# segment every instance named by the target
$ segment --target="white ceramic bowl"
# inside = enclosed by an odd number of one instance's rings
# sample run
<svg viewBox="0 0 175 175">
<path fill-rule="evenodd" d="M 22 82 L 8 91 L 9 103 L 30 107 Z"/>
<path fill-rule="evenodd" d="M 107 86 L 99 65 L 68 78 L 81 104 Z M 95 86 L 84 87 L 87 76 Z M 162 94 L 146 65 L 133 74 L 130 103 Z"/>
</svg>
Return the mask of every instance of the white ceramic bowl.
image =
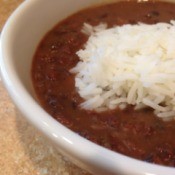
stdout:
<svg viewBox="0 0 175 175">
<path fill-rule="evenodd" d="M 97 145 L 79 136 L 60 124 L 41 108 L 35 98 L 32 88 L 30 73 L 31 65 L 31 61 L 35 51 L 36 47 L 41 39 L 58 21 L 84 7 L 100 2 L 100 0 L 44 0 L 28 0 L 23 3 L 13 14 L 9 19 L 3 30 L 1 38 L 1 57 L 0 61 L 2 78 L 5 85 L 14 102 L 23 115 L 45 136 L 51 141 L 59 151 L 71 159 L 76 164 L 96 175 L 108 175 L 112 174 L 119 175 L 175 175 L 175 169 L 151 164 L 136 160 L 111 151 Z"/>
</svg>

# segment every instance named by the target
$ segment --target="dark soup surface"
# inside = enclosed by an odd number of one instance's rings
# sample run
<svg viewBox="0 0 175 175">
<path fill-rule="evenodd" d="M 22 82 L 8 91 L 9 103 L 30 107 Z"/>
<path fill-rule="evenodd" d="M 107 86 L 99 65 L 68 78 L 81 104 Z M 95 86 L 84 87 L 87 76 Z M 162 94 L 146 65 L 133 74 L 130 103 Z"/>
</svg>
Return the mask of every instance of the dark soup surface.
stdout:
<svg viewBox="0 0 175 175">
<path fill-rule="evenodd" d="M 134 24 L 141 22 L 149 24 L 154 24 L 160 22 L 170 22 L 170 20 L 175 19 L 175 4 L 163 2 L 153 1 L 143 2 L 139 3 L 135 1 L 124 1 L 111 4 L 104 5 L 86 9 L 76 13 L 61 22 L 52 29 L 43 39 L 39 45 L 33 60 L 32 73 L 33 84 L 38 98 L 41 104 L 46 111 L 57 120 L 78 134 L 96 143 L 114 151 L 145 161 L 170 166 L 175 166 L 175 139 L 174 135 L 175 131 L 175 120 L 163 121 L 156 116 L 151 109 L 134 110 L 132 105 L 123 110 L 117 109 L 99 112 L 81 109 L 79 105 L 83 100 L 78 93 L 75 87 L 75 75 L 70 73 L 70 69 L 74 67 L 79 60 L 76 52 L 82 48 L 88 39 L 88 36 L 81 32 L 84 22 L 93 25 L 97 25 L 100 23 L 107 23 L 109 28 L 115 25 Z"/>
</svg>

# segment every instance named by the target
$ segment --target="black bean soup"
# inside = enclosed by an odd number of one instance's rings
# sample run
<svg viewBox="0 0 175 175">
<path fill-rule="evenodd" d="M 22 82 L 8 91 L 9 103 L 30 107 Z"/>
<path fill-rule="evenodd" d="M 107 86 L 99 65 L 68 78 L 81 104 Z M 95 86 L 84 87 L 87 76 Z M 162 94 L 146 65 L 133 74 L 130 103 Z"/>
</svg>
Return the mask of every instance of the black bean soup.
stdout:
<svg viewBox="0 0 175 175">
<path fill-rule="evenodd" d="M 94 111 L 89 111 L 81 109 L 79 105 L 83 100 L 76 91 L 75 84 L 75 75 L 71 74 L 69 70 L 75 66 L 79 60 L 76 52 L 82 48 L 88 39 L 88 36 L 82 33 L 81 30 L 85 22 L 93 25 L 97 25 L 102 22 L 107 23 L 109 27 L 116 25 L 131 24 L 135 24 L 139 22 L 150 24 L 154 24 L 160 22 L 168 22 L 173 19 L 175 19 L 175 4 L 171 3 L 156 1 L 141 2 L 131 1 L 124 1 L 120 2 L 89 8 L 76 13 L 62 21 L 45 36 L 39 45 L 33 60 L 32 71 L 32 75 L 33 83 L 36 93 L 41 104 L 46 111 L 57 120 L 78 134 L 96 143 L 114 151 L 145 161 L 170 166 L 175 166 L 175 139 L 174 135 L 175 131 L 175 121 L 165 122 L 156 117 L 151 109 L 146 109 L 135 111 L 132 106 L 129 107 L 124 110 L 119 110 L 119 109 L 98 113 Z"/>
</svg>

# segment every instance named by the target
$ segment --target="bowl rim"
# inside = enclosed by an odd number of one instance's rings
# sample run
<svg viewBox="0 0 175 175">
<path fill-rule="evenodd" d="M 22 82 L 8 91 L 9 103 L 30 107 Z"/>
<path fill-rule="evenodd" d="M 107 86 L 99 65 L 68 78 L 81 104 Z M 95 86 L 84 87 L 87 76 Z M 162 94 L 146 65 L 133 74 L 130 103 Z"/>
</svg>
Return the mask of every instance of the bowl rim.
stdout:
<svg viewBox="0 0 175 175">
<path fill-rule="evenodd" d="M 53 142 L 57 146 L 59 145 L 61 150 L 66 154 L 71 155 L 72 158 L 76 157 L 75 158 L 92 165 L 96 164 L 95 165 L 100 168 L 109 169 L 114 173 L 115 172 L 121 171 L 121 173 L 127 173 L 131 174 L 131 169 L 134 174 L 145 175 L 153 175 L 155 174 L 164 175 L 168 173 L 170 175 L 175 175 L 175 169 L 170 167 L 163 166 L 152 164 L 131 158 L 116 152 L 114 152 L 85 139 L 64 126 L 50 116 L 31 96 L 24 87 L 18 76 L 14 69 L 12 62 L 12 56 L 9 52 L 9 47 L 10 37 L 13 36 L 13 29 L 16 24 L 19 23 L 19 15 L 31 10 L 31 8 L 36 2 L 40 2 L 44 4 L 42 0 L 31 0 L 29 1 L 25 1 L 15 10 L 7 21 L 5 25 L 1 34 L 0 49 L 0 64 L 2 81 L 6 88 L 10 96 L 17 107 L 26 118 L 41 132 Z M 30 106 L 26 108 L 26 104 Z M 126 166 L 126 160 L 127 162 L 127 169 Z M 35 111 L 35 113 L 32 112 Z"/>
</svg>

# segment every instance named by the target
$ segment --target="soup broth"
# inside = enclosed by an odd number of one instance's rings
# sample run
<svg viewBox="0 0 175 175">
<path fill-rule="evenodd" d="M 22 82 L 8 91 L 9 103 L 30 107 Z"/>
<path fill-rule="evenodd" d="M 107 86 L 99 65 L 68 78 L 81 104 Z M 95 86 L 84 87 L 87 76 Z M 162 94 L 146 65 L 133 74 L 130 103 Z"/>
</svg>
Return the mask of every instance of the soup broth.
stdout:
<svg viewBox="0 0 175 175">
<path fill-rule="evenodd" d="M 149 162 L 171 166 L 175 166 L 175 141 L 174 137 L 175 129 L 175 120 L 165 122 L 155 116 L 152 109 L 147 108 L 140 110 L 134 110 L 134 106 L 129 106 L 123 110 L 117 109 L 100 112 L 90 111 L 82 109 L 79 105 L 83 102 L 75 87 L 75 75 L 70 73 L 70 69 L 74 67 L 78 63 L 79 59 L 76 52 L 81 49 L 88 40 L 88 36 L 82 32 L 83 23 L 87 23 L 94 26 L 100 23 L 107 23 L 109 28 L 116 25 L 133 24 L 140 22 L 148 24 L 154 24 L 160 22 L 170 22 L 170 20 L 175 19 L 175 4 L 172 3 L 153 1 L 144 2 L 128 1 L 115 2 L 117 3 L 103 5 L 85 9 L 76 13 L 57 24 L 52 30 L 48 32 L 39 45 L 34 56 L 32 68 L 32 75 L 33 83 L 38 99 L 45 110 L 58 121 L 73 131 L 89 140 L 107 148 L 125 155 L 138 159 Z"/>
</svg>

